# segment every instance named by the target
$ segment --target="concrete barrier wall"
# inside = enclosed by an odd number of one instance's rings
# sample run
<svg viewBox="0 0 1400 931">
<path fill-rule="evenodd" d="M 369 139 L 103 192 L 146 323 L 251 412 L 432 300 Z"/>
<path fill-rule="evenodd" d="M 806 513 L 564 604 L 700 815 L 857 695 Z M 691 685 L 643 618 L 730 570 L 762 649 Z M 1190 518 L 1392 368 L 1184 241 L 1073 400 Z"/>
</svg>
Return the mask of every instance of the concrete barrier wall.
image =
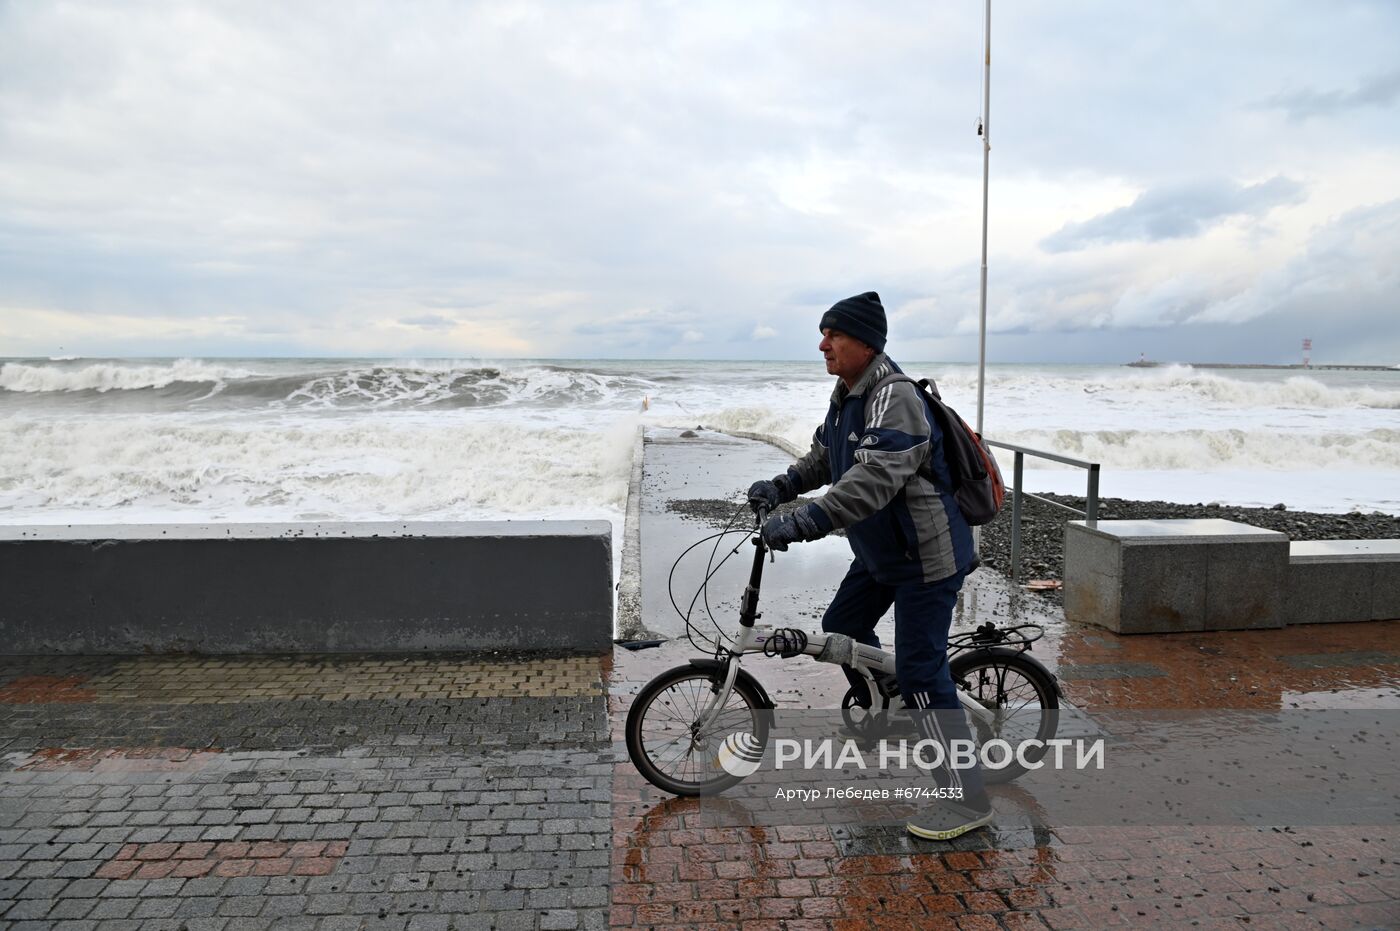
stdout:
<svg viewBox="0 0 1400 931">
<path fill-rule="evenodd" d="M 354 652 L 495 649 L 605 651 L 612 640 L 611 528 L 607 521 L 136 525 L 0 527 L 0 653 L 119 653 L 185 651 L 216 653 L 303 652 Z"/>
</svg>

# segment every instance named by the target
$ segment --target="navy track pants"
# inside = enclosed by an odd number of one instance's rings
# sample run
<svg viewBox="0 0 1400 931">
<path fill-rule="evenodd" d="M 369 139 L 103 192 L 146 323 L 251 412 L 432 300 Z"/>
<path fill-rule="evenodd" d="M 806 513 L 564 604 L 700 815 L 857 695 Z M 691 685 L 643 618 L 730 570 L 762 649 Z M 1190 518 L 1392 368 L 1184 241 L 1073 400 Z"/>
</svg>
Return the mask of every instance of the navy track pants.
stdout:
<svg viewBox="0 0 1400 931">
<path fill-rule="evenodd" d="M 896 674 L 903 699 L 923 736 L 940 741 L 946 749 L 950 740 L 970 740 L 971 733 L 957 697 L 948 665 L 947 643 L 957 596 L 966 575 L 963 571 L 940 581 L 892 586 L 877 582 L 859 560 L 855 560 L 821 621 L 824 632 L 845 634 L 863 645 L 882 646 L 874 630 L 881 617 L 894 605 Z M 974 767 L 963 769 L 945 768 L 939 772 L 940 784 L 963 788 L 963 799 L 980 805 L 985 799 L 981 769 Z M 865 680 L 849 668 L 846 674 L 854 687 L 865 688 Z M 918 713 L 926 708 L 943 713 Z"/>
</svg>

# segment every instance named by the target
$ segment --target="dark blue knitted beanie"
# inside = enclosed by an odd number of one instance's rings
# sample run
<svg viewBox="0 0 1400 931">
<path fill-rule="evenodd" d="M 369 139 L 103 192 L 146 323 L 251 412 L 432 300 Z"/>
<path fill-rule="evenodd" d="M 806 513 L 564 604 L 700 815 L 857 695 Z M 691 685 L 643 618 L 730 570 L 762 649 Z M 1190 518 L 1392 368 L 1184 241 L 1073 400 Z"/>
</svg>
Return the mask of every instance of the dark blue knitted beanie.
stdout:
<svg viewBox="0 0 1400 931">
<path fill-rule="evenodd" d="M 828 328 L 838 330 L 861 341 L 879 352 L 884 350 L 887 334 L 887 324 L 885 312 L 877 293 L 872 291 L 840 300 L 824 314 L 819 325 L 819 330 L 824 331 Z"/>
</svg>

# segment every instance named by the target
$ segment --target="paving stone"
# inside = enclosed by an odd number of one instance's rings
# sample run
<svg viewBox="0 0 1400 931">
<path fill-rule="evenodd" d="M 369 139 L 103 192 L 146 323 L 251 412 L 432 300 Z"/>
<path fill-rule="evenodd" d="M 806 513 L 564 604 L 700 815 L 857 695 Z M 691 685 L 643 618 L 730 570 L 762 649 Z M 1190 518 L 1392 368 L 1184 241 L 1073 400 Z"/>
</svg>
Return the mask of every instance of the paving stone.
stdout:
<svg viewBox="0 0 1400 931">
<path fill-rule="evenodd" d="M 348 910 L 352 897 L 346 893 L 313 894 L 307 898 L 306 909 L 307 914 L 326 915 L 332 915 L 344 913 Z"/>
<path fill-rule="evenodd" d="M 179 900 L 171 898 L 144 898 L 132 914 L 133 918 L 145 920 L 173 917 L 178 908 Z"/>
<path fill-rule="evenodd" d="M 284 896 L 269 896 L 261 914 L 263 918 L 290 916 L 301 916 L 306 910 L 308 897 L 300 895 L 286 895 Z"/>
<path fill-rule="evenodd" d="M 531 913 L 513 911 L 490 913 L 484 916 L 488 926 L 498 931 L 534 931 L 536 916 Z"/>
<path fill-rule="evenodd" d="M 270 931 L 316 931 L 321 919 L 311 916 L 281 916 L 271 920 L 269 927 Z"/>
<path fill-rule="evenodd" d="M 257 916 L 262 910 L 264 903 L 264 899 L 253 896 L 232 896 L 222 898 L 218 914 L 223 917 L 250 917 Z"/>
<path fill-rule="evenodd" d="M 489 910 L 518 910 L 525 907 L 525 892 L 520 890 L 489 890 L 482 894 L 483 907 Z"/>
<path fill-rule="evenodd" d="M 569 889 L 551 888 L 536 888 L 529 891 L 527 899 L 528 906 L 533 909 L 567 909 L 571 903 Z"/>
<path fill-rule="evenodd" d="M 210 918 L 218 916 L 221 899 L 214 896 L 181 896 L 174 916 L 181 919 L 198 918 Z"/>
<path fill-rule="evenodd" d="M 52 921 L 74 921 L 84 918 L 97 904 L 95 900 L 84 898 L 65 898 L 52 903 L 52 906 L 45 917 Z"/>
<path fill-rule="evenodd" d="M 407 924 L 408 931 L 451 931 L 455 927 L 452 917 L 448 915 L 425 915 L 413 915 Z"/>
<path fill-rule="evenodd" d="M 224 931 L 228 923 L 228 919 L 216 917 L 189 917 L 181 920 L 181 924 L 185 927 L 186 931 Z"/>
<path fill-rule="evenodd" d="M 222 881 L 221 895 L 226 897 L 249 896 L 259 896 L 264 894 L 269 884 L 269 879 L 262 877 L 245 876 L 230 878 Z"/>
<path fill-rule="evenodd" d="M 580 927 L 580 916 L 575 910 L 550 910 L 540 916 L 540 931 L 571 931 Z"/>
<path fill-rule="evenodd" d="M 21 899 L 51 899 L 57 897 L 68 884 L 68 880 L 60 879 L 37 879 L 26 883 L 19 889 L 16 898 Z"/>
<path fill-rule="evenodd" d="M 123 919 L 131 914 L 139 903 L 139 899 L 131 898 L 122 898 L 102 897 L 96 904 L 93 910 L 89 913 L 88 918 L 93 919 Z"/>
</svg>

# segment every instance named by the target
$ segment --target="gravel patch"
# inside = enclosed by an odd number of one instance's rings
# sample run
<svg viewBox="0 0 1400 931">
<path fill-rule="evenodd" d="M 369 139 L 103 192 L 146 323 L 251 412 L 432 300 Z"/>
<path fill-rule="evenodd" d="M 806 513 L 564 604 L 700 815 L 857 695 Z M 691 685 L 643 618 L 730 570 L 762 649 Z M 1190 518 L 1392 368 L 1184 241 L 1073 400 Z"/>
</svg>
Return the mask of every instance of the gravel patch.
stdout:
<svg viewBox="0 0 1400 931">
<path fill-rule="evenodd" d="M 684 518 L 697 521 L 715 529 L 724 529 L 729 526 L 735 529 L 746 529 L 753 526 L 752 517 L 746 507 L 741 515 L 736 518 L 735 513 L 740 504 L 739 500 L 711 499 L 671 499 L 664 504 L 667 510 Z M 781 505 L 774 513 L 787 513 L 815 499 L 800 496 L 795 501 Z M 844 531 L 836 530 L 833 535 L 844 536 Z"/>
</svg>

